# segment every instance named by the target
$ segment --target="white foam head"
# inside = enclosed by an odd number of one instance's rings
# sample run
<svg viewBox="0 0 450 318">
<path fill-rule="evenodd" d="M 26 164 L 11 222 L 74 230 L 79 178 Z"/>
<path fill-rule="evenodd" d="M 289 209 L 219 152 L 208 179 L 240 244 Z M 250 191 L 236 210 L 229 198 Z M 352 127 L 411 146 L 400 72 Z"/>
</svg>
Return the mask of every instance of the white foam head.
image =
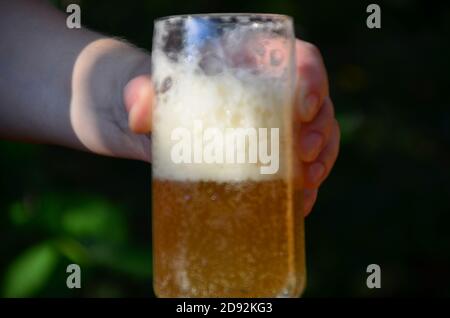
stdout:
<svg viewBox="0 0 450 318">
<path fill-rule="evenodd" d="M 214 59 L 205 62 L 189 58 L 170 59 L 162 50 L 154 49 L 152 57 L 153 71 L 152 77 L 157 91 L 156 104 L 153 115 L 152 148 L 153 172 L 154 178 L 180 181 L 198 181 L 239 182 L 249 180 L 263 180 L 287 177 L 291 144 L 291 125 L 292 83 L 286 74 L 282 76 L 258 73 L 242 68 L 230 68 Z M 211 127 L 222 133 L 231 128 L 267 128 L 278 128 L 279 136 L 279 168 L 275 174 L 261 174 L 261 162 L 231 163 L 193 163 L 176 163 L 172 160 L 171 153 L 176 142 L 173 137 L 173 132 L 180 127 L 190 133 L 192 145 L 197 144 L 205 145 L 205 138 L 195 126 L 200 121 L 204 131 Z M 248 143 L 234 149 L 238 152 L 245 152 L 245 158 L 249 158 L 249 147 Z M 224 140 L 224 150 L 233 147 Z M 206 67 L 204 63 L 213 63 Z M 262 144 L 259 138 L 258 147 Z"/>
</svg>

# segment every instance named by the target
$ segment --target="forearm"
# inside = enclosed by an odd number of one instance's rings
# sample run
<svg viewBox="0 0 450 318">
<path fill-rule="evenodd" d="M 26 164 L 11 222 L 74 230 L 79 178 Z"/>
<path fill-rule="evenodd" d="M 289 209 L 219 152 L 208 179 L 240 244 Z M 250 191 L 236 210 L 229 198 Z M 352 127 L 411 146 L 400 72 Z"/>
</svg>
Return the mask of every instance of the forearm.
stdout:
<svg viewBox="0 0 450 318">
<path fill-rule="evenodd" d="M 89 149 L 95 152 L 109 154 L 109 148 L 101 135 L 108 132 L 100 131 L 98 107 L 104 111 L 104 116 L 114 116 L 110 120 L 122 120 L 126 114 L 122 106 L 122 90 L 127 81 L 137 74 L 149 72 L 148 57 L 138 50 L 124 43 L 84 29 L 67 29 L 65 15 L 52 8 L 42 1 L 15 1 L 0 1 L 0 137 L 58 144 L 81 149 Z"/>
</svg>

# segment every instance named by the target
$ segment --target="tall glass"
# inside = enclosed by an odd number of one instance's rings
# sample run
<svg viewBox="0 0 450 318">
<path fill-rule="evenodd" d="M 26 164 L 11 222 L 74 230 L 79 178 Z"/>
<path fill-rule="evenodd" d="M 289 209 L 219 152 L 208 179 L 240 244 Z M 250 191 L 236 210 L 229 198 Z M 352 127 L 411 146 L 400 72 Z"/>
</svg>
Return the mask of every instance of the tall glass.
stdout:
<svg viewBox="0 0 450 318">
<path fill-rule="evenodd" d="M 293 129 L 292 120 L 294 89 L 296 84 L 295 39 L 291 17 L 268 14 L 208 14 L 165 17 L 155 22 L 152 58 L 153 78 L 156 94 L 152 135 L 154 282 L 155 293 L 160 297 L 295 297 L 300 295 L 305 285 L 305 266 L 302 213 L 300 192 L 294 186 L 294 168 Z"/>
</svg>

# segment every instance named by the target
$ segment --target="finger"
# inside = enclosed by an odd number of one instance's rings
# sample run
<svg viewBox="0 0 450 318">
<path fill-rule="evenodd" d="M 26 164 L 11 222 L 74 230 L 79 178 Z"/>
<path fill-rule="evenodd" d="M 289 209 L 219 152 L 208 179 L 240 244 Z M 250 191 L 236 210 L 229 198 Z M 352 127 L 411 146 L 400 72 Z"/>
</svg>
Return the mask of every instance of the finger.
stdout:
<svg viewBox="0 0 450 318">
<path fill-rule="evenodd" d="M 300 127 L 300 131 L 298 138 L 299 155 L 302 161 L 311 162 L 315 160 L 323 149 L 327 144 L 335 121 L 334 116 L 334 108 L 331 100 L 328 96 L 324 101 L 324 105 L 320 109 L 319 113 L 314 120 L 308 123 L 299 125 Z"/>
<path fill-rule="evenodd" d="M 296 98 L 296 104 L 301 121 L 308 122 L 312 120 L 318 112 L 326 96 L 330 95 L 329 94 L 328 79 L 326 71 L 320 52 L 313 44 L 299 40 L 296 41 L 296 57 L 298 76 Z"/>
<path fill-rule="evenodd" d="M 339 150 L 340 137 L 340 133 L 339 126 L 336 120 L 334 120 L 332 131 L 329 142 L 328 143 L 314 162 L 304 164 L 304 187 L 308 189 L 313 189 L 318 188 L 328 175 L 336 160 Z"/>
<path fill-rule="evenodd" d="M 305 217 L 311 212 L 313 207 L 315 203 L 317 198 L 318 190 L 316 189 L 304 189 L 303 192 L 303 212 Z"/>
<path fill-rule="evenodd" d="M 152 82 L 148 76 L 138 76 L 130 81 L 126 86 L 124 90 L 124 100 L 125 106 L 129 114 L 129 127 L 133 132 L 143 134 L 147 133 L 151 131 L 152 104 L 153 102 L 154 92 Z"/>
<path fill-rule="evenodd" d="M 278 77 L 282 76 L 290 61 L 290 51 L 292 48 L 291 43 L 281 36 L 276 36 L 261 33 L 242 37 L 241 39 L 231 38 L 227 38 L 227 40 L 232 41 L 234 45 L 227 45 L 227 42 L 224 43 L 224 47 L 226 55 L 229 56 L 231 65 L 237 68 L 247 68 L 262 72 L 267 74 L 271 74 L 271 76 Z"/>
</svg>

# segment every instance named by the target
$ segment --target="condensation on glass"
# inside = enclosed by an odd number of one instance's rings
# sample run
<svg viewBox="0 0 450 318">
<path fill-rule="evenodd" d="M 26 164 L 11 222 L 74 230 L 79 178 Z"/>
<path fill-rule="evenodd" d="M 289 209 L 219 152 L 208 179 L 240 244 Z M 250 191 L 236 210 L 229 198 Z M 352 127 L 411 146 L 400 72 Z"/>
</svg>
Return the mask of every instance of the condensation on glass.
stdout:
<svg viewBox="0 0 450 318">
<path fill-rule="evenodd" d="M 152 57 L 152 75 L 156 92 L 156 104 L 153 116 L 152 149 L 152 172 L 154 283 L 155 294 L 160 297 L 298 297 L 305 287 L 305 265 L 304 238 L 301 191 L 294 184 L 294 179 L 300 179 L 301 171 L 295 171 L 292 118 L 294 91 L 296 85 L 295 56 L 295 40 L 291 17 L 266 14 L 211 14 L 176 16 L 158 19 L 155 23 Z M 176 163 L 171 156 L 174 144 L 174 130 L 181 127 L 191 132 L 192 143 L 202 142 L 204 137 L 196 131 L 199 121 L 203 128 L 210 127 L 222 132 L 228 128 L 277 128 L 279 132 L 279 169 L 273 174 L 261 174 L 262 161 L 241 163 L 209 162 Z M 249 156 L 246 143 L 235 150 Z"/>
</svg>

